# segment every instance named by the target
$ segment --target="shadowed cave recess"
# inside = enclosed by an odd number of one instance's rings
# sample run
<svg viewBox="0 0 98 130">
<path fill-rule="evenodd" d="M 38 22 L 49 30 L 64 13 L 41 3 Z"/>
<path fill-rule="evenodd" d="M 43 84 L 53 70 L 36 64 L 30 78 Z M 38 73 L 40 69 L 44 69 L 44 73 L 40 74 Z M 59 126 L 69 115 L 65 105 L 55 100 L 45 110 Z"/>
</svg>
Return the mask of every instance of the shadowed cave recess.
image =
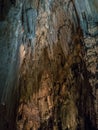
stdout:
<svg viewBox="0 0 98 130">
<path fill-rule="evenodd" d="M 0 0 L 0 130 L 98 130 L 98 0 Z"/>
</svg>

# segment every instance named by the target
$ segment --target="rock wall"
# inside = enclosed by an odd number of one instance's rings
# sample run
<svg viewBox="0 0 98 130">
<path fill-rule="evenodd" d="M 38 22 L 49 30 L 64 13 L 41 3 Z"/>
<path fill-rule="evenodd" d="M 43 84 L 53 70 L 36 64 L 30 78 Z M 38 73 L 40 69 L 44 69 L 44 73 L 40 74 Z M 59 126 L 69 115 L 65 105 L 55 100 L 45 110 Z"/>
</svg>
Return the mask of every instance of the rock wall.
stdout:
<svg viewBox="0 0 98 130">
<path fill-rule="evenodd" d="M 98 111 L 97 113 L 98 107 L 98 89 L 97 91 L 98 86 L 97 82 L 98 77 L 97 72 L 97 59 L 98 61 L 97 57 L 98 53 L 97 49 L 98 39 L 98 24 L 97 26 L 98 18 L 98 12 L 97 5 L 98 7 L 98 2 L 93 0 L 92 1 L 90 0 L 91 1 L 86 0 L 84 1 L 85 3 L 85 7 L 84 4 L 81 0 L 77 0 L 75 1 L 76 3 L 76 8 L 79 15 L 79 17 L 82 29 L 84 33 L 84 39 L 83 37 L 84 41 L 85 55 L 85 61 L 88 72 L 89 83 L 90 83 L 92 89 L 91 94 L 92 92 L 92 97 L 94 105 L 94 108 L 95 110 L 93 114 L 94 115 L 96 119 L 95 120 L 96 124 L 95 122 L 97 129 L 98 127 Z"/>
<path fill-rule="evenodd" d="M 4 71 L 0 74 L 4 77 L 1 78 L 2 86 L 0 91 L 1 93 L 0 118 L 0 125 L 2 130 L 44 130 L 97 130 L 97 82 L 96 77 L 97 73 L 95 64 L 97 59 L 95 55 L 97 48 L 95 48 L 97 45 L 94 40 L 90 32 L 90 37 L 88 37 L 89 33 L 86 33 L 81 19 L 81 15 L 79 15 L 79 8 L 78 1 L 63 0 L 19 0 L 21 1 L 16 0 L 11 7 L 6 19 L 6 23 L 3 22 L 4 26 L 4 32 L 7 28 L 9 30 L 3 33 L 4 37 L 1 37 L 1 48 L 3 48 L 3 40 L 8 45 L 8 39 L 10 40 L 9 45 L 9 49 L 7 48 L 5 54 L 3 51 L 1 58 L 3 65 L 0 65 L 0 67 L 4 67 Z M 6 68 L 10 71 L 5 70 L 5 62 L 7 62 L 8 67 Z M 89 75 L 90 71 L 94 74 L 89 76 Z M 2 79 L 5 77 L 6 81 L 5 83 Z M 5 61 L 2 59 L 6 55 Z M 92 79 L 92 75 L 93 75 L 95 79 Z M 92 51 L 93 44 L 95 45 Z M 88 58 L 92 56 L 92 59 Z M 88 49 L 89 45 L 91 48 Z M 2 114 L 5 113 L 5 116 Z M 11 55 L 7 54 L 11 53 Z"/>
<path fill-rule="evenodd" d="M 93 114 L 94 114 L 95 118 L 95 124 L 97 128 L 98 126 L 98 110 L 97 112 L 98 108 L 98 82 L 97 67 L 97 59 L 98 61 L 97 57 L 98 53 L 97 48 L 97 40 L 98 38 L 96 37 L 86 37 L 84 41 L 85 41 L 85 45 L 86 55 L 85 60 L 86 58 L 86 64 L 88 71 L 89 82 L 91 85 L 92 89 L 91 94 L 92 92 L 92 98 L 94 101 L 93 100 L 94 106 L 94 110 L 95 110 Z"/>
<path fill-rule="evenodd" d="M 98 24 L 97 26 L 98 18 L 98 10 L 97 8 L 98 4 L 97 0 L 96 2 L 93 0 L 91 0 L 87 1 L 89 0 L 84 0 L 84 2 L 81 0 L 75 0 L 75 4 L 77 12 L 79 17 L 82 30 L 83 30 L 84 36 L 88 36 L 86 35 L 93 36 L 98 35 Z"/>
</svg>

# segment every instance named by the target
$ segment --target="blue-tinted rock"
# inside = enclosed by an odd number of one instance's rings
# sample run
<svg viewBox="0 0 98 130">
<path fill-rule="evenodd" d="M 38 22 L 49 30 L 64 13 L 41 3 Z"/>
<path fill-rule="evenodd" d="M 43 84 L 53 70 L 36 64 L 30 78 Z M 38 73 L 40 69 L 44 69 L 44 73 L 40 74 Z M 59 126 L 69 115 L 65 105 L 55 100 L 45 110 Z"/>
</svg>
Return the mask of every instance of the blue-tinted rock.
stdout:
<svg viewBox="0 0 98 130">
<path fill-rule="evenodd" d="M 82 29 L 84 33 L 84 35 L 90 35 L 94 36 L 98 34 L 98 23 L 97 25 L 98 21 L 98 8 L 97 10 L 98 6 L 98 1 L 96 0 L 97 1 L 93 0 L 83 0 L 85 1 L 81 0 L 75 0 L 75 4 L 79 17 Z"/>
</svg>

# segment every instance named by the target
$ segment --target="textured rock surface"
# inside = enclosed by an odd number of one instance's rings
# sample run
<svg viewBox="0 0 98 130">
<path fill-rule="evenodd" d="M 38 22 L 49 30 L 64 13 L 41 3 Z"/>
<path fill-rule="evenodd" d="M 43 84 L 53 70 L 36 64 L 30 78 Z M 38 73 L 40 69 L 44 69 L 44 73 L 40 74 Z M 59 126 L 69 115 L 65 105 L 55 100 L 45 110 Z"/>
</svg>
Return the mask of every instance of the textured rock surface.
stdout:
<svg viewBox="0 0 98 130">
<path fill-rule="evenodd" d="M 93 100 L 94 104 L 94 111 L 95 109 L 94 113 L 96 125 L 98 128 L 98 77 L 97 73 L 98 69 L 97 71 L 98 62 L 97 64 L 98 60 L 97 56 L 98 54 L 98 47 L 97 43 L 98 37 L 87 37 L 87 39 L 86 37 L 84 41 L 85 43 L 86 55 L 85 60 L 86 58 L 86 64 L 88 71 L 89 83 L 91 84 L 92 92 L 92 97 L 94 101 Z"/>
<path fill-rule="evenodd" d="M 77 12 L 79 16 L 81 27 L 83 30 L 84 35 L 88 35 L 93 36 L 98 35 L 98 23 L 97 25 L 98 21 L 98 1 L 92 0 L 84 0 L 84 2 L 81 0 L 75 0 L 75 4 Z"/>
<path fill-rule="evenodd" d="M 0 22 L 1 25 L 0 30 L 2 30 L 0 37 L 0 50 L 2 51 L 2 55 L 0 55 L 0 59 L 2 64 L 0 66 L 0 97 L 1 101 L 0 108 L 0 126 L 1 130 L 15 130 L 13 129 L 22 130 L 96 130 L 98 126 L 98 94 L 97 90 L 98 86 L 97 54 L 97 24 L 97 5 L 95 9 L 95 6 L 97 3 L 93 5 L 86 0 L 83 4 L 81 0 L 72 1 L 68 0 L 25 0 L 15 1 L 11 1 L 12 5 L 8 3 L 8 7 L 10 8 L 7 16 L 5 22 Z M 91 20 L 89 23 L 87 18 L 92 15 L 92 13 L 96 13 L 93 19 L 94 27 Z M 88 3 L 87 14 L 84 13 Z M 5 19 L 3 14 L 0 18 Z M 82 13 L 84 20 L 81 17 L 81 13 Z M 83 30 L 84 38 L 82 32 Z M 81 3 L 79 6 L 79 2 Z M 79 9 L 83 9 L 83 11 Z M 6 14 L 6 12 L 2 11 Z"/>
</svg>

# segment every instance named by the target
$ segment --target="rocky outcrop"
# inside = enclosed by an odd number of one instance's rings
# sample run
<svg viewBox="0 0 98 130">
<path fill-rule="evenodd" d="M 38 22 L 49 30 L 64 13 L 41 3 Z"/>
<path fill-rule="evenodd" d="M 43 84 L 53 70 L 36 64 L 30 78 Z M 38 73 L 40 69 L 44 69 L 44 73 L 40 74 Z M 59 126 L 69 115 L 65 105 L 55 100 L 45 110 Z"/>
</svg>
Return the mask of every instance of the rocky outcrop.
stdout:
<svg viewBox="0 0 98 130">
<path fill-rule="evenodd" d="M 2 103 L 0 106 L 0 121 L 0 125 L 2 130 L 15 130 L 13 129 L 22 130 L 87 130 L 96 130 L 97 126 L 97 80 L 96 78 L 97 72 L 96 68 L 97 56 L 95 56 L 97 44 L 97 36 L 95 43 L 95 38 L 86 36 L 92 34 L 85 31 L 87 23 L 82 24 L 83 20 L 81 17 L 78 2 L 67 0 L 28 0 L 25 1 L 21 0 L 15 2 L 11 8 L 7 16 L 6 25 L 3 26 L 9 29 L 6 32 L 5 38 L 10 39 L 9 45 L 9 49 L 2 55 L 4 56 L 6 54 L 7 58 L 10 58 L 8 66 L 9 71 L 1 72 L 4 78 L 6 74 L 6 82 L 2 82 L 2 89 L 4 85 L 5 86 L 2 90 L 3 95 L 1 95 L 1 99 Z M 12 55 L 7 55 L 10 51 Z M 2 59 L 3 67 L 5 63 Z M 3 118 L 2 113 L 6 113 Z M 94 79 L 91 77 L 94 76 Z"/>
</svg>

